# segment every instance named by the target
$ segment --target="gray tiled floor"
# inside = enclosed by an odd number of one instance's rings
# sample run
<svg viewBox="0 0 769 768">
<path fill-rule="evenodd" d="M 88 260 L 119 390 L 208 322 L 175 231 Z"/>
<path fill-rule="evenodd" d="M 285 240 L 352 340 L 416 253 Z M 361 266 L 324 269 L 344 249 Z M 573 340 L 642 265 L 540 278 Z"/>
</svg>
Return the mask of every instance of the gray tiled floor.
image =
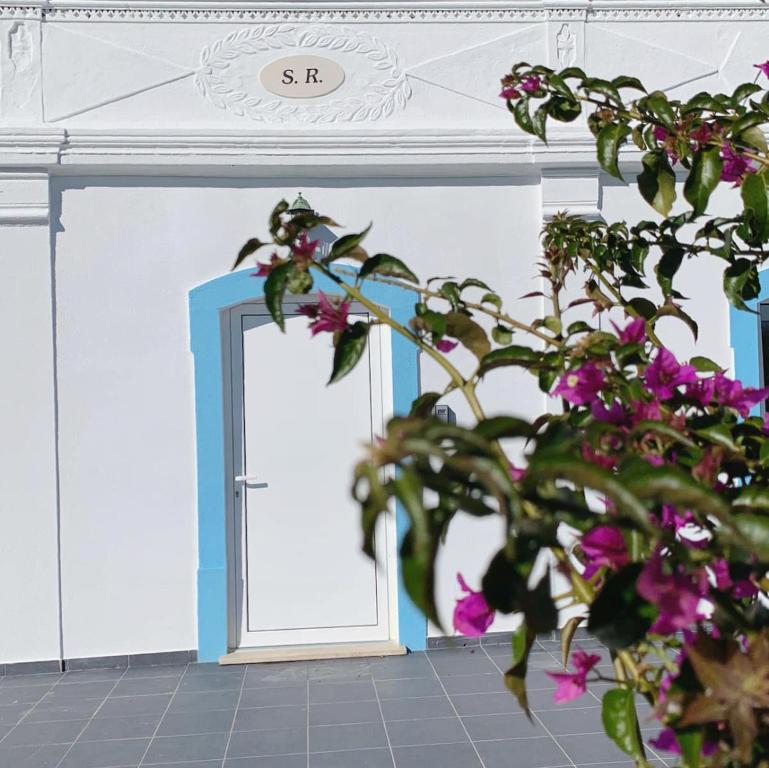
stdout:
<svg viewBox="0 0 769 768">
<path fill-rule="evenodd" d="M 559 668 L 557 644 L 538 642 L 530 661 L 529 696 L 534 712 L 533 724 L 523 715 L 502 682 L 501 673 L 510 657 L 508 645 L 492 645 L 440 650 L 394 658 L 226 667 L 209 665 L 75 672 L 0 678 L 0 768 L 291 768 L 622 768 L 632 764 L 601 732 L 599 698 L 591 693 L 566 707 L 552 702 L 553 685 L 543 670 Z M 663 767 L 660 756 L 650 751 L 651 761 Z"/>
</svg>

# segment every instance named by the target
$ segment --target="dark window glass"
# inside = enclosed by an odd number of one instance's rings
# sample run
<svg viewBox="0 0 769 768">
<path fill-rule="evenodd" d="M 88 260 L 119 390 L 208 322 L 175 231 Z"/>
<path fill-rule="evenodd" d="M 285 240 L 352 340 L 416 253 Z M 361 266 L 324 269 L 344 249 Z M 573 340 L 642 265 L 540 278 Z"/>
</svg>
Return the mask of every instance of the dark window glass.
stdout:
<svg viewBox="0 0 769 768">
<path fill-rule="evenodd" d="M 769 381 L 769 302 L 759 304 L 760 319 L 761 355 L 760 361 L 762 381 L 760 386 L 764 387 L 768 385 Z M 762 405 L 762 412 L 766 412 L 766 400 Z"/>
</svg>

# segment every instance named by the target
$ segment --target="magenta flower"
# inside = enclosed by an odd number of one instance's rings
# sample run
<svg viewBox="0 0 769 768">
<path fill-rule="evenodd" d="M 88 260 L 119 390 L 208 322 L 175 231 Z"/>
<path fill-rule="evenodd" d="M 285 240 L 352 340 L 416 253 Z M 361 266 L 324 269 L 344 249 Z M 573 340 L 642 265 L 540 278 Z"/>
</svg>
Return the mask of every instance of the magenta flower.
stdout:
<svg viewBox="0 0 769 768">
<path fill-rule="evenodd" d="M 449 353 L 456 347 L 458 343 L 447 339 L 441 339 L 435 343 L 435 348 L 439 351 L 443 353 Z"/>
<path fill-rule="evenodd" d="M 657 454 L 648 453 L 641 455 L 641 459 L 642 459 L 653 466 L 658 467 L 664 465 L 664 457 Z"/>
<path fill-rule="evenodd" d="M 754 67 L 759 69 L 765 76 L 769 77 L 769 60 L 762 63 L 753 65 Z"/>
<path fill-rule="evenodd" d="M 511 100 L 517 99 L 521 97 L 521 93 L 514 87 L 510 85 L 503 87 L 499 95 L 502 99 Z"/>
<path fill-rule="evenodd" d="M 589 462 L 597 465 L 605 469 L 610 470 L 614 468 L 617 462 L 616 459 L 608 455 L 596 452 L 587 442 L 583 442 L 581 449 L 582 458 Z"/>
<path fill-rule="evenodd" d="M 639 577 L 636 587 L 640 595 L 659 609 L 659 616 L 651 628 L 652 633 L 671 634 L 688 627 L 704 617 L 699 610 L 699 603 L 708 590 L 707 575 L 703 570 L 694 575 L 687 574 L 680 566 L 672 573 L 666 572 L 662 555 L 659 546 L 645 565 Z"/>
<path fill-rule="evenodd" d="M 652 134 L 657 141 L 663 142 L 667 140 L 670 135 L 666 128 L 662 127 L 664 126 L 655 125 L 652 130 Z"/>
<path fill-rule="evenodd" d="M 648 403 L 637 401 L 630 404 L 634 412 L 634 422 L 645 421 L 662 421 L 662 413 L 659 403 L 655 401 Z"/>
<path fill-rule="evenodd" d="M 523 79 L 520 85 L 520 89 L 528 93 L 533 93 L 537 91 L 541 88 L 541 78 L 536 75 L 532 75 Z"/>
<path fill-rule="evenodd" d="M 662 348 L 657 353 L 654 359 L 647 369 L 646 374 L 646 383 L 647 389 L 660 399 L 668 399 L 672 397 L 679 386 L 696 382 L 697 378 L 694 367 L 687 364 L 683 365 L 679 364 L 674 355 L 668 349 Z"/>
<path fill-rule="evenodd" d="M 674 730 L 669 727 L 665 727 L 656 738 L 650 740 L 650 745 L 654 748 L 677 754 L 681 754 L 681 748 L 679 744 Z M 718 743 L 710 741 L 704 741 L 701 751 L 702 756 L 706 757 L 715 753 L 718 748 Z"/>
<path fill-rule="evenodd" d="M 296 242 L 292 246 L 292 254 L 295 262 L 299 263 L 311 261 L 314 255 L 316 249 L 320 240 L 309 241 L 306 231 L 302 231 L 299 235 Z"/>
<path fill-rule="evenodd" d="M 625 426 L 627 419 L 624 408 L 620 401 L 614 400 L 608 409 L 601 400 L 597 399 L 591 403 L 591 414 L 596 421 L 610 423 L 619 426 Z"/>
<path fill-rule="evenodd" d="M 346 329 L 350 303 L 346 301 L 342 301 L 336 306 L 332 304 L 324 293 L 320 291 L 318 304 L 310 304 L 300 305 L 297 311 L 311 319 L 310 328 L 313 336 L 321 332 L 328 332 L 332 333 L 341 332 Z"/>
<path fill-rule="evenodd" d="M 602 567 L 606 566 L 612 570 L 617 570 L 629 563 L 629 556 L 623 535 L 619 529 L 606 525 L 599 525 L 584 534 L 580 541 L 580 545 L 587 561 L 586 567 L 582 578 L 589 579 Z"/>
<path fill-rule="evenodd" d="M 282 261 L 276 253 L 273 253 L 268 264 L 257 262 L 257 271 L 251 274 L 252 276 L 259 277 L 266 277 L 275 267 L 279 265 Z"/>
<path fill-rule="evenodd" d="M 644 318 L 640 317 L 631 320 L 625 328 L 621 329 L 612 321 L 611 323 L 615 330 L 619 339 L 622 344 L 643 344 L 646 340 L 646 324 Z"/>
<path fill-rule="evenodd" d="M 708 143 L 717 132 L 717 125 L 715 129 L 709 123 L 702 123 L 696 130 L 690 133 L 690 138 L 694 140 L 700 148 Z"/>
<path fill-rule="evenodd" d="M 483 635 L 494 621 L 495 611 L 490 608 L 481 592 L 477 592 L 469 588 L 461 574 L 457 572 L 457 579 L 461 589 L 468 594 L 464 597 L 457 600 L 453 615 L 453 625 L 456 630 L 466 636 L 475 637 Z"/>
<path fill-rule="evenodd" d="M 715 379 L 712 377 L 708 378 L 699 379 L 694 382 L 687 384 L 685 388 L 685 395 L 695 400 L 703 407 L 710 405 L 714 397 L 716 386 Z"/>
<path fill-rule="evenodd" d="M 513 481 L 516 482 L 522 481 L 526 474 L 526 469 L 515 466 L 512 462 L 508 462 L 510 475 Z"/>
<path fill-rule="evenodd" d="M 580 650 L 576 650 L 572 653 L 571 660 L 575 671 L 571 673 L 565 672 L 545 672 L 548 676 L 556 682 L 556 688 L 553 699 L 557 703 L 565 703 L 576 699 L 585 694 L 587 689 L 586 684 L 587 675 L 601 659 L 600 655 L 586 653 Z"/>
<path fill-rule="evenodd" d="M 564 375 L 554 390 L 552 395 L 559 395 L 572 404 L 581 405 L 594 402 L 605 383 L 605 374 L 593 362 L 587 362 L 583 366 Z"/>
<path fill-rule="evenodd" d="M 738 187 L 746 173 L 754 173 L 756 169 L 752 162 L 738 152 L 730 144 L 726 144 L 722 147 L 720 155 L 723 161 L 721 176 L 721 180 L 729 182 L 734 182 Z"/>
<path fill-rule="evenodd" d="M 716 373 L 713 379 L 715 400 L 722 406 L 733 408 L 745 419 L 752 408 L 769 397 L 769 388 L 744 388 L 741 382 L 730 379 L 721 373 Z"/>
</svg>

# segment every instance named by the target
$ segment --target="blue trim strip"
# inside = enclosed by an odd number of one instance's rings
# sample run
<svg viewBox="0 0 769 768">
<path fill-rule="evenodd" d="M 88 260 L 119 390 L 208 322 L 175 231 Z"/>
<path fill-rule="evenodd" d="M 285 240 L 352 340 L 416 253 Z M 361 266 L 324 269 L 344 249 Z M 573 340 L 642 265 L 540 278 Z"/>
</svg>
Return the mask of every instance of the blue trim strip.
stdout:
<svg viewBox="0 0 769 768">
<path fill-rule="evenodd" d="M 225 436 L 222 311 L 243 302 L 263 298 L 264 279 L 253 277 L 250 270 L 242 270 L 215 279 L 193 289 L 189 295 L 191 347 L 194 356 L 196 433 L 199 565 L 198 570 L 198 661 L 217 661 L 228 649 L 228 573 L 226 535 L 226 517 Z M 397 334 L 392 334 L 392 359 L 394 414 L 406 414 L 419 392 L 418 352 L 413 344 Z M 398 618 L 399 642 L 413 651 L 426 649 L 427 621 L 408 596 L 404 587 L 401 562 L 398 557 Z M 393 319 L 406 324 L 413 313 L 414 295 L 391 286 L 371 283 L 363 286 L 366 297 L 390 309 Z M 408 518 L 399 504 L 396 511 L 396 530 L 399 545 L 408 528 Z M 338 292 L 338 287 L 328 278 L 315 276 L 315 290 Z"/>
<path fill-rule="evenodd" d="M 757 315 L 730 307 L 730 342 L 734 352 L 735 378 L 741 381 L 745 386 L 756 387 L 762 386 L 761 360 L 760 347 L 761 343 L 760 332 L 760 320 Z M 751 310 L 758 311 L 758 304 L 762 301 L 769 299 L 769 270 L 760 272 L 760 291 L 759 298 L 747 303 Z M 757 405 L 751 411 L 751 415 L 760 415 L 761 406 Z"/>
</svg>

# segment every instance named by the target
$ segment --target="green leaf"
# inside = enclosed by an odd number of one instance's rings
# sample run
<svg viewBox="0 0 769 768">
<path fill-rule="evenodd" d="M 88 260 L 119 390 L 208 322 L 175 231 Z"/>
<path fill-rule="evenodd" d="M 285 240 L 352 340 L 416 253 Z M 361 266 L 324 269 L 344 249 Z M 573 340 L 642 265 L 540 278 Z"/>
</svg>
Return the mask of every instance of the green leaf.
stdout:
<svg viewBox="0 0 769 768">
<path fill-rule="evenodd" d="M 532 119 L 533 133 L 544 143 L 546 143 L 546 126 L 548 113 L 545 105 L 541 105 L 535 112 Z"/>
<path fill-rule="evenodd" d="M 330 263 L 347 255 L 352 255 L 353 251 L 358 248 L 367 235 L 371 228 L 372 224 L 369 224 L 362 232 L 345 235 L 336 240 L 333 244 L 329 255 L 324 259 L 324 263 Z"/>
<path fill-rule="evenodd" d="M 433 392 L 428 392 L 421 395 L 416 399 L 412 403 L 409 415 L 420 418 L 425 418 L 430 416 L 435 405 L 438 403 L 442 396 L 441 394 Z"/>
<path fill-rule="evenodd" d="M 481 362 L 480 374 L 483 375 L 488 371 L 498 367 L 515 365 L 525 367 L 530 367 L 540 360 L 541 354 L 530 348 L 518 345 L 510 345 L 510 346 L 495 350 L 487 354 Z"/>
<path fill-rule="evenodd" d="M 634 563 L 614 573 L 609 575 L 591 607 L 588 622 L 588 631 L 595 636 L 611 650 L 621 650 L 632 645 L 645 636 L 652 623 L 656 609 L 637 594 L 636 583 L 643 568 L 643 563 Z"/>
<path fill-rule="evenodd" d="M 562 323 L 560 319 L 551 315 L 547 315 L 543 320 L 543 324 L 545 328 L 546 328 L 554 334 L 560 334 L 562 330 Z"/>
<path fill-rule="evenodd" d="M 605 731 L 621 750 L 640 762 L 644 760 L 643 752 L 639 741 L 637 719 L 634 701 L 634 695 L 633 690 L 622 688 L 608 690 L 604 695 L 602 701 L 602 719 Z"/>
<path fill-rule="evenodd" d="M 729 301 L 737 308 L 747 310 L 748 308 L 745 301 L 757 298 L 760 291 L 760 281 L 756 265 L 748 259 L 739 258 L 724 271 L 724 290 Z"/>
<path fill-rule="evenodd" d="M 769 488 L 761 487 L 755 484 L 751 484 L 741 491 L 739 495 L 734 499 L 733 503 L 735 507 L 746 507 L 763 509 L 769 511 Z"/>
<path fill-rule="evenodd" d="M 567 123 L 572 122 L 578 118 L 581 113 L 581 107 L 578 101 L 560 96 L 554 96 L 543 105 L 550 116 L 559 121 Z"/>
<path fill-rule="evenodd" d="M 732 452 L 739 452 L 739 448 L 734 441 L 731 430 L 728 424 L 722 423 L 718 423 L 710 426 L 695 430 L 696 434 L 709 440 L 714 443 L 723 447 Z"/>
<path fill-rule="evenodd" d="M 337 341 L 334 355 L 332 375 L 329 380 L 329 384 L 337 382 L 354 369 L 365 351 L 369 327 L 368 322 L 358 321 L 344 330 Z"/>
<path fill-rule="evenodd" d="M 626 142 L 627 136 L 631 133 L 631 129 L 626 125 L 621 123 L 605 125 L 599 132 L 597 139 L 597 154 L 599 163 L 604 170 L 611 175 L 622 180 L 618 165 L 618 156 L 619 148 Z"/>
<path fill-rule="evenodd" d="M 614 86 L 619 89 L 622 88 L 630 88 L 646 92 L 646 89 L 638 78 L 623 75 L 615 78 L 611 81 Z"/>
<path fill-rule="evenodd" d="M 526 580 L 521 574 L 516 560 L 511 558 L 506 548 L 502 548 L 493 557 L 482 579 L 482 589 L 485 600 L 490 607 L 504 614 L 508 614 L 523 610 L 522 598 L 526 591 Z"/>
<path fill-rule="evenodd" d="M 623 106 L 622 98 L 619 92 L 613 83 L 599 78 L 587 78 L 582 82 L 582 87 L 592 92 L 599 93 L 607 97 L 618 106 Z"/>
<path fill-rule="evenodd" d="M 655 271 L 658 283 L 663 292 L 666 297 L 671 295 L 673 289 L 672 284 L 674 277 L 682 263 L 684 253 L 683 249 L 676 247 L 665 250 L 659 262 L 655 267 Z"/>
<path fill-rule="evenodd" d="M 491 346 L 484 329 L 465 314 L 460 312 L 451 312 L 446 315 L 446 334 L 456 339 L 480 360 L 489 353 Z"/>
<path fill-rule="evenodd" d="M 272 269 L 265 280 L 264 287 L 265 304 L 273 320 L 283 332 L 285 329 L 285 320 L 282 305 L 289 277 L 294 268 L 293 262 L 287 262 Z"/>
<path fill-rule="evenodd" d="M 512 641 L 513 661 L 511 668 L 505 673 L 504 680 L 506 686 L 516 698 L 520 706 L 530 720 L 532 720 L 531 713 L 529 708 L 526 687 L 526 678 L 529 653 L 537 634 L 527 627 L 525 621 L 514 633 Z"/>
<path fill-rule="evenodd" d="M 511 343 L 513 336 L 512 330 L 502 325 L 497 325 L 491 330 L 492 339 L 497 343 L 501 345 L 507 345 Z"/>
<path fill-rule="evenodd" d="M 573 91 L 571 89 L 559 74 L 553 73 L 548 75 L 547 82 L 553 92 L 557 93 L 561 96 L 573 101 L 575 99 Z"/>
<path fill-rule="evenodd" d="M 643 103 L 652 113 L 668 130 L 673 131 L 675 128 L 675 114 L 666 95 L 661 91 L 654 91 L 643 99 Z"/>
<path fill-rule="evenodd" d="M 720 147 L 711 147 L 695 153 L 691 169 L 684 185 L 684 197 L 691 205 L 696 216 L 705 213 L 710 196 L 719 184 L 723 162 L 720 156 Z"/>
<path fill-rule="evenodd" d="M 419 283 L 418 277 L 399 259 L 393 256 L 386 254 L 376 254 L 365 261 L 362 266 L 359 273 L 359 278 L 362 280 L 372 274 L 377 274 L 394 277 L 414 283 Z"/>
<path fill-rule="evenodd" d="M 657 312 L 657 306 L 652 302 L 642 297 L 637 297 L 628 301 L 628 305 L 634 309 L 640 316 L 647 320 L 653 318 Z"/>
<path fill-rule="evenodd" d="M 532 433 L 532 426 L 528 421 L 512 416 L 500 416 L 487 418 L 479 422 L 475 428 L 474 431 L 490 441 L 506 438 L 531 437 Z"/>
<path fill-rule="evenodd" d="M 744 514 L 735 515 L 732 520 L 741 534 L 750 544 L 751 549 L 764 561 L 769 560 L 769 517 L 759 514 L 748 513 Z"/>
<path fill-rule="evenodd" d="M 290 293 L 295 295 L 300 294 L 306 294 L 313 288 L 313 279 L 308 270 L 304 269 L 294 268 L 290 273 L 286 285 L 287 289 Z"/>
<path fill-rule="evenodd" d="M 690 359 L 689 363 L 699 372 L 722 372 L 724 369 L 709 358 L 702 356 L 695 356 Z"/>
<path fill-rule="evenodd" d="M 491 293 L 486 293 L 481 299 L 481 303 L 488 303 L 494 305 L 499 311 L 502 306 L 502 299 L 497 294 Z"/>
<path fill-rule="evenodd" d="M 637 178 L 639 190 L 646 201 L 663 216 L 667 217 L 676 199 L 675 182 L 675 175 L 670 165 L 666 154 L 659 149 L 644 155 L 642 159 L 643 171 Z"/>
<path fill-rule="evenodd" d="M 684 768 L 699 768 L 701 761 L 701 754 L 704 741 L 704 730 L 701 728 L 690 728 L 676 731 L 676 738 L 681 748 L 683 764 Z"/>
<path fill-rule="evenodd" d="M 525 657 L 530 645 L 528 641 L 529 633 L 524 622 L 513 632 L 511 640 L 512 656 L 512 665 L 514 666 L 520 663 Z"/>
<path fill-rule="evenodd" d="M 732 135 L 737 138 L 746 130 L 763 124 L 767 122 L 767 116 L 759 112 L 748 112 L 733 122 L 731 126 Z"/>
<path fill-rule="evenodd" d="M 737 87 L 733 93 L 732 98 L 734 102 L 738 103 L 752 95 L 761 91 L 762 90 L 761 86 L 756 83 L 743 83 Z"/>
<path fill-rule="evenodd" d="M 277 238 L 278 233 L 282 225 L 281 215 L 288 210 L 289 206 L 288 202 L 285 200 L 281 200 L 275 207 L 271 213 L 270 218 L 269 230 L 273 238 Z"/>
<path fill-rule="evenodd" d="M 529 113 L 529 101 L 528 97 L 523 97 L 514 103 L 508 102 L 508 107 L 512 112 L 516 123 L 520 129 L 529 134 L 534 134 L 534 128 L 531 117 Z"/>
<path fill-rule="evenodd" d="M 567 333 L 569 336 L 580 333 L 589 333 L 595 330 L 590 324 L 584 321 L 576 321 L 567 326 Z"/>
<path fill-rule="evenodd" d="M 741 186 L 741 194 L 746 216 L 746 220 L 751 236 L 749 242 L 757 244 L 765 242 L 769 237 L 769 196 L 767 188 L 766 178 L 764 174 L 747 174 Z"/>
<path fill-rule="evenodd" d="M 491 288 L 484 282 L 479 279 L 475 278 L 467 278 L 459 285 L 460 292 L 462 292 L 468 288 L 475 287 L 480 288 L 486 291 L 491 291 Z"/>
<path fill-rule="evenodd" d="M 236 259 L 232 267 L 233 271 L 242 263 L 244 259 L 255 252 L 260 248 L 268 244 L 261 241 L 257 238 L 250 238 L 243 246 L 240 250 Z"/>
<path fill-rule="evenodd" d="M 740 142 L 747 144 L 765 153 L 769 153 L 769 146 L 762 128 L 754 126 L 745 130 L 741 133 L 739 138 Z"/>
</svg>

